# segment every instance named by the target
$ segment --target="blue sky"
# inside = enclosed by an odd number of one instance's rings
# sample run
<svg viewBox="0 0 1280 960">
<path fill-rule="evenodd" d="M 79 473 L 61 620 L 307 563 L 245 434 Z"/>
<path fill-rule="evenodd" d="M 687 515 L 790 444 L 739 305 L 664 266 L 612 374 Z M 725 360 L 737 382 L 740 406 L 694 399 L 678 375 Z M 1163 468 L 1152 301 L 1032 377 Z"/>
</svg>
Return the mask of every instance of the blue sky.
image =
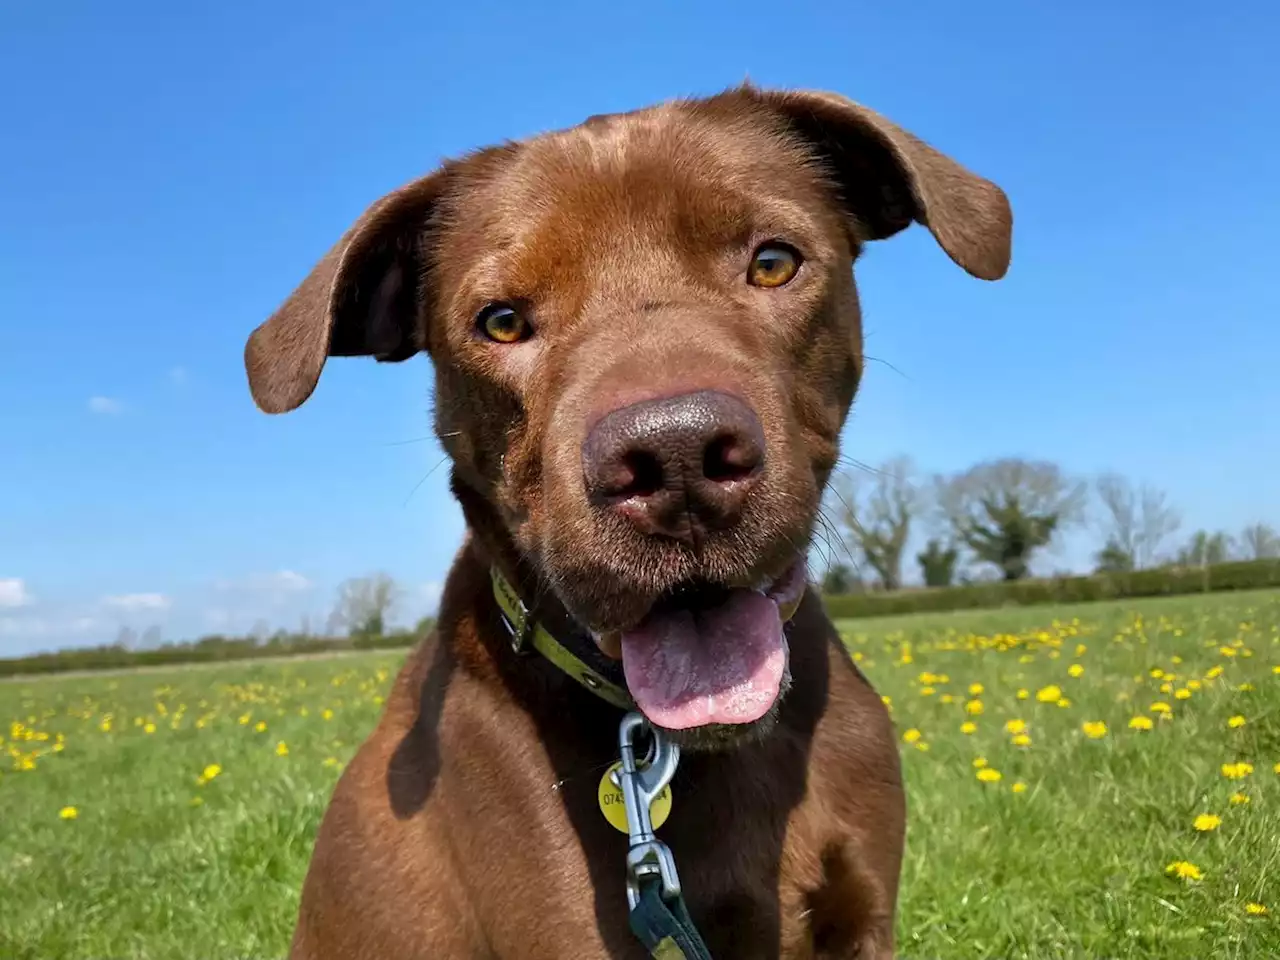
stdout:
<svg viewBox="0 0 1280 960">
<path fill-rule="evenodd" d="M 430 366 L 424 357 L 399 365 L 333 361 L 310 403 L 285 418 L 259 415 L 246 392 L 242 342 L 369 202 L 450 154 L 677 95 L 713 92 L 739 82 L 834 89 L 873 106 L 1007 189 L 1016 214 L 1013 270 L 1001 284 L 983 284 L 956 270 L 920 227 L 870 250 L 858 269 L 872 363 L 844 441 L 847 454 L 872 464 L 903 451 L 929 472 L 1006 454 L 1052 458 L 1083 475 L 1111 468 L 1165 487 L 1192 527 L 1279 521 L 1280 299 L 1272 274 L 1279 214 L 1280 13 L 1272 3 L 1029 3 L 558 4 L 535 11 L 518 4 L 313 3 L 10 3 L 0 15 L 0 123 L 0 655 L 113 639 L 121 624 L 161 627 L 166 638 L 324 620 L 341 579 L 383 568 L 405 587 L 401 621 L 429 610 L 463 532 L 429 428 Z M 1076 537 L 1056 565 L 1083 565 L 1091 543 Z"/>
</svg>

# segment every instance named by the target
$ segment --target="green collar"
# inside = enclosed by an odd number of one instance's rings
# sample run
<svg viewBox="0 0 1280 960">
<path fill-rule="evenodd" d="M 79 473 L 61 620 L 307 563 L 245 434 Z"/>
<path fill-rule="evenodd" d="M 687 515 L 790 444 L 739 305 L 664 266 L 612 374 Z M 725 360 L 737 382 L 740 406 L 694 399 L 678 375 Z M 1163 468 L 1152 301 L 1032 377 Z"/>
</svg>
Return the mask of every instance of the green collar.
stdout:
<svg viewBox="0 0 1280 960">
<path fill-rule="evenodd" d="M 539 652 L 544 658 L 598 697 L 623 710 L 635 709 L 634 701 L 626 689 L 608 680 L 568 649 L 533 617 L 513 587 L 496 567 L 491 568 L 494 595 L 511 636 L 511 647 L 518 654 L 531 647 Z"/>
</svg>

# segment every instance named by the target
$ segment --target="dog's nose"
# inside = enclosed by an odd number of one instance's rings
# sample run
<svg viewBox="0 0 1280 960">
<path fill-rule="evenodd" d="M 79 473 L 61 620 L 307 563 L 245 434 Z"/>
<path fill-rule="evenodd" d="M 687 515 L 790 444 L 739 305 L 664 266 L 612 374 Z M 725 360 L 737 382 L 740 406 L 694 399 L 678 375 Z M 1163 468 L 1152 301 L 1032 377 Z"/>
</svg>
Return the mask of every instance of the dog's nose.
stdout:
<svg viewBox="0 0 1280 960">
<path fill-rule="evenodd" d="M 746 499 L 763 469 L 765 449 L 763 430 L 757 414 L 743 401 L 723 392 L 704 390 L 667 398 L 639 402 L 605 414 L 588 434 L 583 446 L 583 469 L 588 495 L 594 503 L 619 513 L 645 534 L 662 535 L 695 545 L 710 531 L 728 528 L 740 519 Z"/>
</svg>

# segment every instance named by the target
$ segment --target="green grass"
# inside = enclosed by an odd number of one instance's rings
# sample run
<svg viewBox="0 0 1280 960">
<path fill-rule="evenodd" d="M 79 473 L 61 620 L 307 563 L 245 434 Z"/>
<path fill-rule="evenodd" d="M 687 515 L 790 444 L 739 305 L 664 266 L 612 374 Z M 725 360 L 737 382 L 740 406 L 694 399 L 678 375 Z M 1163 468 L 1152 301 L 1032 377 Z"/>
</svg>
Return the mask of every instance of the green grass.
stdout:
<svg viewBox="0 0 1280 960">
<path fill-rule="evenodd" d="M 899 949 L 905 957 L 1056 958 L 1060 957 L 1261 958 L 1280 956 L 1280 757 L 1280 592 L 927 616 L 842 623 L 849 648 L 890 704 L 900 736 L 919 741 L 902 745 L 908 796 L 908 848 L 900 900 Z M 1199 882 L 1174 879 L 1164 869 L 1174 861 L 1190 861 L 1203 873 Z M 1236 781 L 1222 776 L 1221 765 L 1239 761 L 1251 763 L 1254 772 Z M 1223 823 L 1213 832 L 1198 833 L 1192 824 L 1200 813 L 1219 814 Z M 1015 746 L 1005 724 L 1025 722 L 1030 745 Z M 1051 684 L 1060 688 L 1069 706 L 1036 699 Z M 1092 740 L 1081 728 L 1093 720 L 1106 723 L 1106 735 Z M 998 782 L 980 782 L 975 762 L 1002 774 Z M 1133 716 L 1153 718 L 1150 732 L 1128 727 Z M 1177 675 L 1164 693 L 1153 669 Z M 1270 908 L 1261 919 L 1245 912 L 1250 901 Z M 1168 718 L 1150 712 L 1152 703 L 1169 703 Z M 975 700 L 983 704 L 980 716 L 966 709 Z M 1237 792 L 1248 804 L 1230 802 Z"/>
<path fill-rule="evenodd" d="M 849 621 L 842 625 L 853 655 L 891 703 L 900 735 L 918 729 L 919 741 L 902 745 L 910 811 L 899 923 L 900 955 L 914 958 L 1055 957 L 1266 958 L 1280 953 L 1280 733 L 1280 592 Z M 285 953 L 311 842 L 339 769 L 373 725 L 401 653 L 125 674 L 0 681 L 0 958 L 275 958 Z M 1188 882 L 1165 875 L 1174 860 L 1194 863 L 1203 879 Z M 1201 812 L 1222 816 L 1217 830 L 1198 834 L 1192 823 Z M 1030 745 L 1015 746 L 1004 724 L 1025 721 Z M 1071 705 L 1038 702 L 1036 693 L 1056 684 Z M 1251 762 L 1252 774 L 1229 781 L 1221 764 Z M 973 762 L 981 756 L 1001 779 L 979 782 Z M 1081 731 L 1085 721 L 1105 721 L 1106 735 L 1092 740 Z M 1127 727 L 1135 714 L 1154 718 L 1150 732 Z M 1177 674 L 1167 695 L 1152 669 Z M 1149 712 L 1156 701 L 1170 703 L 1170 719 Z M 1250 901 L 1270 908 L 1267 917 L 1246 914 Z M 212 780 L 196 782 L 210 763 L 222 768 Z M 980 716 L 965 710 L 975 698 L 984 704 Z"/>
</svg>

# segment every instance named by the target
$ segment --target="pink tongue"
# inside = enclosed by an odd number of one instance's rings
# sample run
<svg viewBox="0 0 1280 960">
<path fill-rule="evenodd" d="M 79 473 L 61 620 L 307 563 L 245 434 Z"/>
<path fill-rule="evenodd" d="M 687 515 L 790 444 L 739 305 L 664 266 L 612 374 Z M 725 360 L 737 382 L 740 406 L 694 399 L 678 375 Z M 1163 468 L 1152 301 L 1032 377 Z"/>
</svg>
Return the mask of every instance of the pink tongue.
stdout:
<svg viewBox="0 0 1280 960">
<path fill-rule="evenodd" d="M 622 658 L 627 685 L 639 708 L 651 722 L 668 729 L 685 729 L 713 723 L 730 724 L 751 723 L 766 714 L 779 695 L 786 659 L 783 627 L 776 602 L 756 592 L 738 589 L 720 606 L 696 612 L 676 611 L 653 614 L 635 628 L 622 634 Z"/>
</svg>

